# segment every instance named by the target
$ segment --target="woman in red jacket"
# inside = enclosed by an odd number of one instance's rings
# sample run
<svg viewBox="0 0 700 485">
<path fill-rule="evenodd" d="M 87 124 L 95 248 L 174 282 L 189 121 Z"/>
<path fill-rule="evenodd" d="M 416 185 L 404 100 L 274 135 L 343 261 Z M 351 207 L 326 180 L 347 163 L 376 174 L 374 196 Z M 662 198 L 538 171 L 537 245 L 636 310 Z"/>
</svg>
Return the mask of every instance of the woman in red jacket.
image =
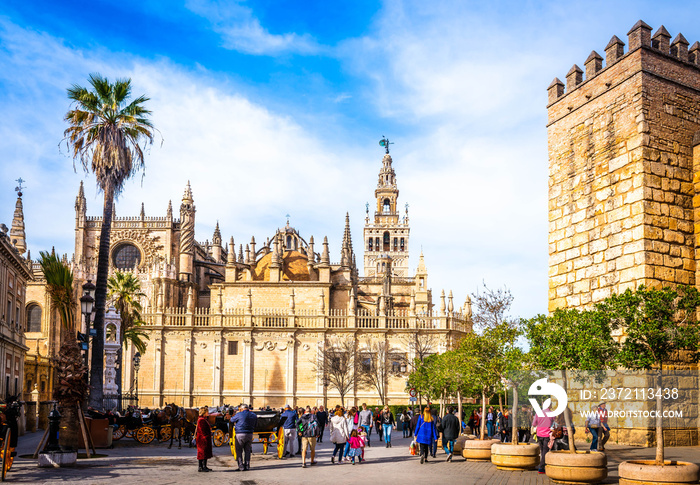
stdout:
<svg viewBox="0 0 700 485">
<path fill-rule="evenodd" d="M 207 460 L 213 456 L 212 449 L 212 435 L 211 428 L 208 422 L 208 407 L 201 407 L 199 411 L 199 418 L 197 424 L 195 436 L 197 449 L 197 458 L 199 462 L 199 472 L 208 472 L 212 470 L 207 467 Z"/>
</svg>

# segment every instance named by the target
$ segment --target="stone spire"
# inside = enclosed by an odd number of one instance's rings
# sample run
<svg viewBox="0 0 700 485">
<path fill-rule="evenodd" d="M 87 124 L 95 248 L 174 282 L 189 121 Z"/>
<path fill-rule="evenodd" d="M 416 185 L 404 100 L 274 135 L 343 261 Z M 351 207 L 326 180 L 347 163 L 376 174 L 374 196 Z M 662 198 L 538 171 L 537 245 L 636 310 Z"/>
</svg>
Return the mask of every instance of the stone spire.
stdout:
<svg viewBox="0 0 700 485">
<path fill-rule="evenodd" d="M 83 182 L 81 180 L 79 188 L 79 192 L 76 198 L 75 207 L 76 213 L 86 213 L 86 198 L 85 198 Z"/>
<path fill-rule="evenodd" d="M 183 196 L 182 202 L 187 202 L 194 203 L 193 198 L 189 179 L 188 181 Z"/>
<path fill-rule="evenodd" d="M 349 213 L 346 213 L 344 235 L 343 234 L 341 253 L 341 265 L 345 267 L 351 266 L 352 262 L 352 243 L 350 229 L 349 217 Z"/>
<path fill-rule="evenodd" d="M 170 200 L 167 208 L 166 217 L 168 220 L 172 220 L 173 217 L 172 200 Z"/>
<path fill-rule="evenodd" d="M 10 231 L 10 240 L 21 255 L 25 253 L 26 249 L 26 242 L 24 218 L 23 211 L 21 186 L 17 188 L 18 196 L 14 213 L 11 230 Z"/>
<path fill-rule="evenodd" d="M 220 246 L 222 243 L 222 239 L 218 221 L 217 221 L 212 240 L 212 244 L 216 246 L 216 245 Z"/>
<path fill-rule="evenodd" d="M 141 206 L 140 215 L 141 220 L 144 220 L 145 218 L 145 206 L 143 202 L 142 202 Z"/>
<path fill-rule="evenodd" d="M 328 244 L 328 239 L 326 235 L 324 238 L 323 246 L 323 250 L 321 256 L 321 263 L 325 265 L 326 265 L 330 264 L 330 260 Z"/>
<path fill-rule="evenodd" d="M 195 217 L 196 211 L 189 180 L 184 192 L 180 209 L 180 226 L 179 271 L 179 279 L 182 281 L 191 281 L 194 273 L 195 221 Z"/>
<path fill-rule="evenodd" d="M 236 257 L 234 239 L 235 238 L 231 237 L 230 240 L 228 247 L 229 248 L 227 258 L 227 265 L 232 266 L 233 266 L 236 261 Z"/>
</svg>

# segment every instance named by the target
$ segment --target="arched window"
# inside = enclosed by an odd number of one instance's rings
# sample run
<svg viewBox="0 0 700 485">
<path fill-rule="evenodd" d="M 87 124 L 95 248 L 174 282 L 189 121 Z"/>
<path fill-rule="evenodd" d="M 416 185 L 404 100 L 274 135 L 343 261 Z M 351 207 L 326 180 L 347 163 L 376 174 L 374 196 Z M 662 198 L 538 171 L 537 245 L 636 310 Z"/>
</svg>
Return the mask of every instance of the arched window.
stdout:
<svg viewBox="0 0 700 485">
<path fill-rule="evenodd" d="M 116 325 L 112 324 L 110 324 L 106 326 L 106 341 L 111 342 L 116 342 L 117 338 L 117 329 Z"/>
<path fill-rule="evenodd" d="M 378 236 L 375 240 L 375 246 L 377 251 L 379 251 L 381 250 L 380 239 Z"/>
<path fill-rule="evenodd" d="M 27 308 L 27 332 L 41 332 L 41 324 L 42 310 L 40 306 L 36 304 L 30 304 Z"/>
<path fill-rule="evenodd" d="M 288 235 L 286 241 L 286 249 L 289 250 L 293 249 L 292 246 L 292 237 Z"/>
<path fill-rule="evenodd" d="M 391 211 L 391 203 L 389 199 L 388 198 L 383 200 L 383 213 L 385 214 L 389 214 Z"/>
<path fill-rule="evenodd" d="M 116 247 L 113 253 L 113 264 L 116 269 L 131 269 L 140 264 L 141 260 L 141 252 L 137 247 L 129 243 L 123 243 Z"/>
<path fill-rule="evenodd" d="M 371 238 L 369 238 L 368 243 L 368 249 L 369 251 L 373 251 L 373 239 Z"/>
<path fill-rule="evenodd" d="M 400 251 L 404 251 L 405 249 L 405 247 L 404 238 L 401 238 L 400 241 Z"/>
<path fill-rule="evenodd" d="M 393 250 L 396 251 L 397 251 L 398 245 L 398 238 L 394 238 L 393 243 Z"/>
<path fill-rule="evenodd" d="M 383 251 L 390 251 L 390 235 L 388 231 L 383 233 Z"/>
</svg>

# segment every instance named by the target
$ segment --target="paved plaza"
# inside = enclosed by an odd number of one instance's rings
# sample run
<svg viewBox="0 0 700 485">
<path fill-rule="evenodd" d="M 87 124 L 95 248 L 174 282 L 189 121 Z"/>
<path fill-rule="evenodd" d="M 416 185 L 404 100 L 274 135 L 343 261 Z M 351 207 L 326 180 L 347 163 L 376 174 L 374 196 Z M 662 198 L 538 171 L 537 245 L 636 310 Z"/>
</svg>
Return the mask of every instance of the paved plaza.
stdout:
<svg viewBox="0 0 700 485">
<path fill-rule="evenodd" d="M 197 473 L 196 449 L 184 447 L 179 450 L 175 446 L 168 451 L 167 444 L 140 445 L 129 438 L 115 443 L 115 449 L 97 451 L 108 457 L 79 460 L 77 467 L 60 469 L 41 469 L 36 466 L 36 460 L 18 458 L 8 476 L 8 481 L 18 483 L 65 484 L 69 483 L 94 484 L 108 483 L 127 484 L 138 483 L 151 484 L 202 483 L 206 481 L 214 483 L 240 483 L 246 485 L 263 484 L 267 485 L 316 483 L 334 485 L 347 483 L 418 484 L 438 484 L 447 483 L 491 485 L 541 485 L 553 483 L 545 476 L 533 471 L 521 472 L 499 471 L 490 463 L 473 463 L 456 456 L 452 463 L 446 463 L 443 451 L 439 450 L 437 459 L 421 465 L 418 457 L 408 454 L 409 439 L 394 437 L 393 447 L 387 450 L 382 443 L 365 450 L 366 462 L 359 464 L 331 465 L 330 461 L 333 445 L 326 441 L 318 445 L 318 465 L 302 469 L 300 457 L 279 461 L 272 454 L 262 455 L 262 444 L 254 444 L 250 472 L 234 472 L 237 467 L 227 446 L 214 449 L 214 457 L 208 464 L 214 471 L 208 474 Z M 653 458 L 655 449 L 612 445 L 609 449 L 609 477 L 605 483 L 617 483 L 617 466 L 620 461 L 641 458 Z M 700 462 L 700 448 L 695 447 L 667 448 L 667 458 Z M 19 454 L 32 454 L 42 433 L 38 432 L 21 437 L 18 450 Z"/>
</svg>

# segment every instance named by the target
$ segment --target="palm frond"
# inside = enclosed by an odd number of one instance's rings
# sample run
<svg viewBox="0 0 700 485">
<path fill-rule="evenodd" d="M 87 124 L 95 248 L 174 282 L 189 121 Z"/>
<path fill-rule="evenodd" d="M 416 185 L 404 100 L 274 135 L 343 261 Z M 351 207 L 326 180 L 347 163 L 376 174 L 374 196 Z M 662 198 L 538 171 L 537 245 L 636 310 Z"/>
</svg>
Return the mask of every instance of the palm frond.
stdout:
<svg viewBox="0 0 700 485">
<path fill-rule="evenodd" d="M 73 329 L 75 321 L 75 310 L 77 303 L 73 291 L 73 274 L 69 267 L 64 264 L 55 254 L 41 251 L 39 261 L 43 273 L 46 280 L 46 289 L 52 304 L 57 310 L 63 327 L 69 329 Z"/>
</svg>

